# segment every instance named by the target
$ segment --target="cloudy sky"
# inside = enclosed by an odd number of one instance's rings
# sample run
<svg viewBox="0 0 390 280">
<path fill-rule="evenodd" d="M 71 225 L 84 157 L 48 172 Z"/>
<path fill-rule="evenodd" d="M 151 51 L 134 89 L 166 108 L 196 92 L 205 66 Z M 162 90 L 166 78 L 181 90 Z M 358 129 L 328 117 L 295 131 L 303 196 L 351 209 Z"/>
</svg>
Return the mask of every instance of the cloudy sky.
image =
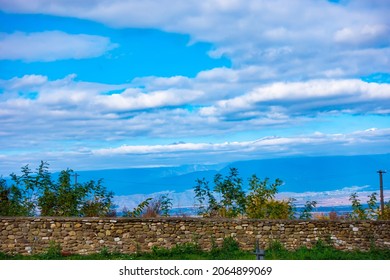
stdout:
<svg viewBox="0 0 390 280">
<path fill-rule="evenodd" d="M 0 174 L 6 175 L 28 163 L 35 166 L 42 160 L 48 161 L 53 169 L 72 168 L 76 170 L 225 162 L 235 160 L 303 155 L 340 155 L 382 153 L 390 153 L 390 1 L 382 0 L 299 0 L 250 0 L 246 1 L 230 0 L 144 0 L 84 0 L 0 0 Z"/>
</svg>

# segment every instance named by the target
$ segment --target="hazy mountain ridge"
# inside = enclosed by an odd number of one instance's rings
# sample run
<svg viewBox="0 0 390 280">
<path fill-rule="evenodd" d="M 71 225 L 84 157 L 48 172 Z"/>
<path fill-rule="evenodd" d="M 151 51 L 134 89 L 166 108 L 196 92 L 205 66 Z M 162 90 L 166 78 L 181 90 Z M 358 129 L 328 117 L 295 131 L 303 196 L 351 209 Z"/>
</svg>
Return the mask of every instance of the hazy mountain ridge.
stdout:
<svg viewBox="0 0 390 280">
<path fill-rule="evenodd" d="M 262 178 L 268 177 L 272 180 L 279 178 L 285 183 L 279 191 L 290 192 L 325 191 L 354 186 L 369 186 L 374 190 L 379 184 L 377 169 L 390 169 L 390 153 L 381 155 L 343 156 L 315 157 L 301 157 L 255 160 L 235 162 L 223 165 L 188 165 L 176 167 L 162 167 L 121 169 L 82 171 L 78 172 L 80 181 L 103 178 L 105 185 L 117 195 L 144 194 L 166 191 L 180 192 L 194 188 L 196 178 L 205 178 L 211 182 L 217 171 L 226 175 L 231 167 L 237 168 L 245 182 L 253 173 Z"/>
</svg>

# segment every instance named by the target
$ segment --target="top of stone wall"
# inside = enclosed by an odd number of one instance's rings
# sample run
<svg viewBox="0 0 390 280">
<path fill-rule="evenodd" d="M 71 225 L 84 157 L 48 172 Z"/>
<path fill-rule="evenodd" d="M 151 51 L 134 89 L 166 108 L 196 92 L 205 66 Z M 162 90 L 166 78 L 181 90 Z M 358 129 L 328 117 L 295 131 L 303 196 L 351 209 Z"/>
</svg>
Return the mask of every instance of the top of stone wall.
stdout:
<svg viewBox="0 0 390 280">
<path fill-rule="evenodd" d="M 188 217 L 169 217 L 147 218 L 114 217 L 45 217 L 0 217 L 0 221 L 37 221 L 35 222 L 44 221 L 76 221 L 89 222 L 93 221 L 104 222 L 124 222 L 129 221 L 136 222 L 134 221 L 145 222 L 159 222 L 157 221 L 165 222 L 169 221 L 176 222 L 182 222 L 180 221 L 191 222 L 237 222 L 241 223 L 248 222 L 284 223 L 287 224 L 307 223 L 326 224 L 343 224 L 360 223 L 383 224 L 390 224 L 390 220 L 380 220 L 376 221 L 370 220 L 346 220 L 348 221 L 340 220 L 263 220 L 259 219 L 219 218 Z"/>
</svg>

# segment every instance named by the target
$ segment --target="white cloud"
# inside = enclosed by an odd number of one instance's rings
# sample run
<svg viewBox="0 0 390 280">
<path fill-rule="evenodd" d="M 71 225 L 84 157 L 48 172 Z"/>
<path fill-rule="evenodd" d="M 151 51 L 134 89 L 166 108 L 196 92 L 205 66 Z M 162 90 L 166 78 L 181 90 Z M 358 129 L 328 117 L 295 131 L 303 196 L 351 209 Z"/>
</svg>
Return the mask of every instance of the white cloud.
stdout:
<svg viewBox="0 0 390 280">
<path fill-rule="evenodd" d="M 339 69 L 338 75 L 345 77 L 370 74 L 371 72 L 386 71 L 390 68 L 390 61 L 383 59 L 389 53 L 383 49 L 388 48 L 390 43 L 390 31 L 388 17 L 390 6 L 389 1 L 344 1 L 338 4 L 327 1 L 313 1 L 309 0 L 293 1 L 286 0 L 264 1 L 253 0 L 243 1 L 229 1 L 211 0 L 206 2 L 193 0 L 186 1 L 174 0 L 123 1 L 117 0 L 61 1 L 39 0 L 32 1 L 15 0 L 9 1 L 0 1 L 0 8 L 8 12 L 25 13 L 39 13 L 80 18 L 101 22 L 114 27 L 131 27 L 150 28 L 191 35 L 191 42 L 204 41 L 211 42 L 215 48 L 208 53 L 213 57 L 226 56 L 232 60 L 235 68 L 251 65 L 271 68 L 271 73 L 279 79 L 288 80 L 299 77 L 324 77 L 329 70 Z M 378 51 L 374 58 L 367 50 L 372 47 Z M 360 51 L 358 55 L 350 55 L 350 51 Z"/>
<path fill-rule="evenodd" d="M 332 111 L 348 109 L 356 112 L 363 113 L 373 112 L 378 113 L 386 107 L 390 99 L 390 84 L 385 84 L 369 83 L 353 79 L 355 80 L 311 80 L 303 82 L 292 82 L 288 83 L 280 82 L 274 83 L 256 88 L 249 92 L 233 98 L 219 101 L 214 106 L 203 108 L 201 113 L 205 115 L 220 115 L 251 110 L 257 110 L 260 108 L 267 110 L 273 106 L 285 108 L 285 110 L 304 115 L 310 112 L 317 112 L 326 111 L 332 108 Z"/>
<path fill-rule="evenodd" d="M 52 128 L 44 126 L 34 126 L 34 130 L 43 129 L 45 133 L 42 137 L 37 136 L 37 132 L 25 131 L 26 137 L 20 133 L 13 137 L 6 135 L 6 139 L 15 139 L 24 145 L 15 149 L 11 148 L 13 143 L 0 142 L 7 150 L 0 150 L 0 168 L 4 174 L 8 174 L 26 164 L 30 164 L 45 160 L 51 162 L 53 170 L 60 170 L 66 167 L 71 167 L 77 170 L 105 169 L 144 166 L 156 166 L 192 164 L 202 163 L 207 164 L 245 160 L 292 156 L 355 155 L 365 154 L 388 153 L 390 134 L 390 129 L 373 129 L 348 133 L 313 133 L 287 137 L 277 136 L 264 137 L 254 141 L 210 142 L 195 142 L 168 144 L 135 144 L 115 145 L 116 141 L 108 141 L 102 138 L 107 135 L 102 135 L 102 128 L 107 130 L 106 134 L 116 135 L 119 126 L 129 125 L 120 121 L 113 130 L 109 130 L 109 125 L 115 125 L 115 122 L 91 122 L 90 127 L 84 125 L 80 130 L 77 126 L 63 125 L 62 130 L 57 131 Z M 61 141 L 52 134 L 63 133 L 65 129 L 68 139 L 61 135 Z M 99 130 L 97 143 L 91 138 L 96 138 L 94 126 Z M 82 133 L 88 139 L 88 143 L 79 137 Z M 71 132 L 77 133 L 70 139 Z M 111 146 L 111 148 L 102 148 L 102 146 Z M 51 140 L 49 144 L 46 140 Z"/>
<path fill-rule="evenodd" d="M 26 89 L 30 90 L 36 86 L 40 86 L 48 82 L 48 78 L 46 76 L 38 75 L 24 75 L 24 76 L 20 78 L 16 77 L 11 79 L 8 81 L 0 81 L 0 86 L 1 84 L 3 88 L 5 88 L 9 90 L 21 90 Z"/>
<path fill-rule="evenodd" d="M 365 25 L 358 28 L 354 27 L 345 27 L 337 31 L 334 36 L 334 40 L 338 43 L 350 44 L 354 45 L 363 44 L 373 44 L 379 41 L 383 41 L 383 38 L 387 38 L 390 31 L 388 25 L 380 24 L 374 25 Z"/>
<path fill-rule="evenodd" d="M 108 110 L 141 110 L 151 108 L 161 107 L 168 106 L 175 106 L 187 104 L 196 99 L 204 93 L 199 91 L 181 89 L 181 90 L 170 89 L 170 90 L 150 92 L 146 93 L 136 92 L 132 89 L 126 90 L 122 93 L 109 95 L 100 95 L 96 97 L 95 104 L 104 108 Z"/>
<path fill-rule="evenodd" d="M 51 61 L 67 59 L 79 59 L 97 57 L 118 46 L 110 42 L 109 38 L 94 35 L 78 34 L 69 34 L 59 31 L 47 31 L 43 32 L 30 33 L 16 32 L 11 34 L 3 33 L 0 34 L 0 59 L 8 60 L 39 61 Z"/>
<path fill-rule="evenodd" d="M 97 141 L 106 141 L 110 143 L 140 138 L 169 139 L 185 139 L 201 137 L 221 137 L 247 131 L 264 131 L 261 135 L 266 135 L 265 129 L 277 129 L 288 126 L 310 127 L 309 122 L 319 119 L 323 122 L 328 117 L 344 114 L 388 114 L 389 90 L 389 84 L 366 83 L 359 80 L 313 80 L 305 82 L 285 83 L 271 83 L 259 87 L 256 77 L 264 71 L 260 68 L 249 67 L 238 70 L 221 68 L 202 72 L 196 78 L 178 77 L 168 78 L 150 77 L 136 80 L 131 84 L 109 85 L 74 81 L 74 74 L 56 81 L 48 81 L 46 76 L 34 75 L 0 81 L 3 92 L 0 97 L 1 126 L 10 136 L 6 142 L 1 141 L 4 149 L 15 149 L 25 147 L 26 139 L 35 139 L 35 145 L 45 147 L 45 143 L 54 143 L 73 140 L 82 142 Z M 168 148 L 162 145 L 162 150 Z"/>
<path fill-rule="evenodd" d="M 266 137 L 253 141 L 210 143 L 184 143 L 161 145 L 123 145 L 119 147 L 99 149 L 92 151 L 93 154 L 101 156 L 116 155 L 124 154 L 122 155 L 163 154 L 171 154 L 175 156 L 178 153 L 203 153 L 215 156 L 218 155 L 222 156 L 231 153 L 244 153 L 248 156 L 251 154 L 273 153 L 278 154 L 280 151 L 286 154 L 293 153 L 304 154 L 312 151 L 312 147 L 329 146 L 335 145 L 340 147 L 355 146 L 364 143 L 373 143 L 388 142 L 387 138 L 390 134 L 390 129 L 370 129 L 363 131 L 358 131 L 348 134 L 332 134 L 316 133 L 309 135 L 305 135 L 290 137 Z"/>
</svg>

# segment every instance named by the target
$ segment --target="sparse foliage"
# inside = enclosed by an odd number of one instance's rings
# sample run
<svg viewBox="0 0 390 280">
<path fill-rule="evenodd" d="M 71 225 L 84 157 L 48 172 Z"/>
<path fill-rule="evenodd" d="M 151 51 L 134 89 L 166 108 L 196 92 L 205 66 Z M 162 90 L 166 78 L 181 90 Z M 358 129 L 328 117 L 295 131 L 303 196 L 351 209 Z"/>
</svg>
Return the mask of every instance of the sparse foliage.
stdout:
<svg viewBox="0 0 390 280">
<path fill-rule="evenodd" d="M 151 198 L 147 198 L 147 199 L 143 201 L 139 204 L 131 211 L 124 209 L 122 210 L 124 218 L 125 217 L 140 217 L 143 212 L 144 211 L 147 206 L 148 208 L 150 201 L 153 199 Z"/>
<path fill-rule="evenodd" d="M 148 198 L 142 202 L 131 211 L 127 210 L 126 208 L 122 210 L 124 217 L 140 217 L 151 218 L 161 216 L 165 216 L 165 217 L 169 216 L 169 212 L 172 207 L 172 199 L 167 195 L 163 195 L 156 198 Z"/>
<path fill-rule="evenodd" d="M 312 212 L 315 207 L 316 207 L 317 203 L 316 201 L 306 201 L 304 208 L 303 208 L 301 213 L 299 217 L 299 219 L 308 220 L 312 218 Z"/>
<path fill-rule="evenodd" d="M 194 189 L 195 195 L 195 199 L 197 200 L 198 204 L 198 215 L 205 216 L 214 216 L 218 215 L 218 212 L 219 206 L 213 194 L 210 190 L 209 186 L 209 182 L 205 180 L 205 178 L 201 179 L 197 179 L 196 181 L 196 185 Z"/>
<path fill-rule="evenodd" d="M 196 180 L 196 186 L 194 187 L 195 197 L 198 203 L 199 215 L 213 217 L 217 216 L 222 217 L 236 217 L 240 215 L 245 215 L 249 218 L 272 219 L 287 219 L 293 217 L 293 200 L 281 201 L 275 199 L 275 195 L 278 191 L 278 187 L 283 184 L 281 180 L 277 179 L 271 185 L 268 178 L 261 180 L 254 174 L 249 180 L 249 187 L 250 191 L 248 195 L 243 191 L 243 181 L 238 175 L 238 170 L 235 168 L 231 168 L 229 174 L 224 177 L 220 174 L 216 174 L 214 178 L 214 191 L 210 192 L 209 184 L 204 178 Z M 214 195 L 221 197 L 218 202 Z"/>
<path fill-rule="evenodd" d="M 384 220 L 390 220 L 390 199 L 386 204 L 385 202 L 384 209 L 383 213 L 380 214 L 378 218 Z"/>
<path fill-rule="evenodd" d="M 161 202 L 161 216 L 167 217 L 169 216 L 169 212 L 172 207 L 172 200 L 168 195 L 164 195 L 159 199 Z"/>
<path fill-rule="evenodd" d="M 215 183 L 214 191 L 220 195 L 221 197 L 219 204 L 219 212 L 222 217 L 236 217 L 240 214 L 244 214 L 245 210 L 245 193 L 242 189 L 242 180 L 239 176 L 238 170 L 235 168 L 230 168 L 228 175 L 224 177 L 220 174 L 216 174 L 214 178 L 214 185 Z"/>
<path fill-rule="evenodd" d="M 380 213 L 379 212 L 379 207 L 377 201 L 377 192 L 376 194 L 375 192 L 368 196 L 369 200 L 367 201 L 368 207 L 367 211 L 366 209 L 367 214 L 366 214 L 368 219 L 375 220 L 377 219 Z"/>
<path fill-rule="evenodd" d="M 256 175 L 252 175 L 252 176 L 249 180 L 249 184 L 250 192 L 246 198 L 246 214 L 249 218 L 268 219 L 287 219 L 293 217 L 293 207 L 292 200 L 284 201 L 275 200 L 275 196 L 278 191 L 278 187 L 284 183 L 280 179 L 276 179 L 274 183 L 270 184 L 269 182 L 269 178 L 265 178 L 264 180 L 260 180 Z"/>
<path fill-rule="evenodd" d="M 98 182 L 92 181 L 82 184 L 72 184 L 71 179 L 73 172 L 70 168 L 60 172 L 57 183 L 52 180 L 48 163 L 42 161 L 34 174 L 31 170 L 28 165 L 21 168 L 21 175 L 11 174 L 13 185 L 5 190 L 8 194 L 8 201 L 10 212 L 9 214 L 16 215 L 32 216 L 38 213 L 43 216 L 106 216 L 112 209 L 113 205 L 112 203 L 113 193 L 107 191 L 100 179 Z M 10 205 L 9 201 L 13 202 Z"/>
<path fill-rule="evenodd" d="M 361 203 L 356 192 L 351 194 L 349 200 L 351 201 L 352 205 L 352 212 L 350 216 L 351 219 L 359 220 L 363 220 L 367 219 L 367 216 Z"/>
<path fill-rule="evenodd" d="M 368 219 L 373 220 L 390 220 L 390 200 L 384 206 L 384 210 L 382 214 L 377 201 L 377 193 L 374 192 L 368 196 L 367 207 L 368 208 L 364 208 L 360 201 L 357 193 L 352 193 L 349 200 L 351 201 L 352 205 L 352 213 L 349 214 L 349 219 L 360 220 L 364 220 Z"/>
<path fill-rule="evenodd" d="M 30 200 L 25 194 L 25 193 L 14 185 L 8 188 L 6 180 L 0 177 L 0 216 L 29 216 L 33 214 L 33 205 Z"/>
<path fill-rule="evenodd" d="M 200 180 L 196 180 L 196 186 L 194 187 L 195 197 L 198 203 L 198 214 L 203 216 L 214 217 L 218 216 L 221 217 L 236 217 L 240 214 L 244 214 L 245 210 L 245 193 L 242 189 L 242 180 L 239 176 L 237 168 L 230 168 L 229 174 L 225 177 L 218 173 L 214 177 L 214 188 L 212 192 L 209 187 L 209 182 L 204 179 Z M 220 197 L 219 201 L 215 198 L 215 194 Z"/>
</svg>

